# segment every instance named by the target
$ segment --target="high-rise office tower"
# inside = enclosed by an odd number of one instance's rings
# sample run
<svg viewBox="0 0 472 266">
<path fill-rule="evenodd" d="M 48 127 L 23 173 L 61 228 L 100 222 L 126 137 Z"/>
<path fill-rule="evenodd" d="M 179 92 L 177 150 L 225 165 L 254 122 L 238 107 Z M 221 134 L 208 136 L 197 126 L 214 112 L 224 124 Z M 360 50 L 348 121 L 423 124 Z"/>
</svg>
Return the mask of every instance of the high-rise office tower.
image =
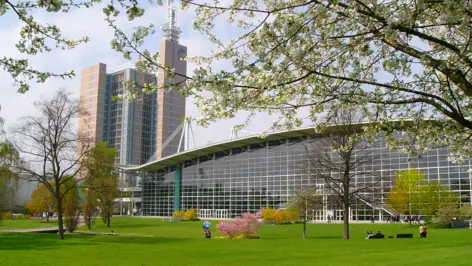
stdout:
<svg viewBox="0 0 472 266">
<path fill-rule="evenodd" d="M 121 165 L 139 165 L 147 162 L 155 152 L 159 144 L 156 142 L 157 138 L 157 93 L 144 94 L 133 100 L 112 100 L 113 96 L 117 96 L 124 93 L 123 88 L 123 82 L 131 80 L 139 84 L 156 82 L 155 75 L 143 73 L 134 69 L 129 65 L 119 66 L 106 73 L 106 64 L 99 63 L 86 68 L 82 71 L 81 88 L 81 107 L 88 111 L 88 117 L 82 117 L 79 121 L 79 130 L 82 134 L 87 132 L 95 141 L 100 140 L 106 141 L 110 147 L 114 147 L 116 151 L 115 163 Z"/>
<path fill-rule="evenodd" d="M 186 71 L 186 63 L 183 59 L 187 53 L 187 48 L 178 43 L 180 30 L 176 23 L 176 11 L 174 7 L 168 6 L 168 22 L 162 26 L 164 38 L 160 43 L 160 65 L 164 67 L 171 66 L 176 72 L 173 81 L 169 79 L 163 69 L 159 69 L 158 73 L 150 74 L 138 71 L 130 64 L 123 65 L 112 69 L 107 73 L 107 66 L 102 63 L 90 66 L 82 70 L 81 79 L 81 105 L 89 112 L 88 117 L 79 117 L 79 131 L 86 132 L 96 140 L 106 140 L 110 146 L 117 149 L 116 163 L 122 165 L 137 165 L 145 163 L 149 160 L 158 159 L 176 153 L 179 145 L 181 131 L 163 148 L 163 145 L 180 125 L 185 114 L 185 97 L 179 92 L 171 89 L 169 84 L 177 84 L 184 86 Z M 157 92 L 142 95 L 137 99 L 131 101 L 126 99 L 112 101 L 113 97 L 124 93 L 123 88 L 123 81 L 134 81 L 138 84 L 154 82 L 159 86 Z"/>
<path fill-rule="evenodd" d="M 172 137 L 172 141 L 168 141 L 169 137 L 179 128 L 185 115 L 185 97 L 178 91 L 173 90 L 169 84 L 179 84 L 184 87 L 186 72 L 186 62 L 181 59 L 186 56 L 187 48 L 178 43 L 180 30 L 176 23 L 176 9 L 169 5 L 168 10 L 168 22 L 162 26 L 164 39 L 160 42 L 160 66 L 175 68 L 176 74 L 173 80 L 167 77 L 164 69 L 159 69 L 158 73 L 144 73 L 135 69 L 132 64 L 128 64 L 107 70 L 107 65 L 100 63 L 90 66 L 82 70 L 80 97 L 82 107 L 89 112 L 86 116 L 79 117 L 78 131 L 90 135 L 95 141 L 102 140 L 106 141 L 110 147 L 116 148 L 116 155 L 115 164 L 120 165 L 139 165 L 157 159 L 171 155 L 177 152 L 182 131 Z M 114 96 L 126 93 L 122 87 L 124 81 L 134 81 L 138 84 L 151 83 L 158 84 L 158 90 L 150 94 L 144 94 L 131 101 L 126 99 L 113 100 Z M 139 181 L 125 175 L 122 179 L 121 186 L 132 187 L 139 186 Z"/>
<path fill-rule="evenodd" d="M 169 4 L 168 9 L 168 18 L 167 23 L 162 26 L 163 34 L 165 38 L 160 43 L 160 65 L 164 67 L 169 66 L 175 70 L 174 80 L 170 80 L 163 69 L 160 69 L 157 80 L 159 89 L 157 99 L 158 99 L 157 142 L 161 144 L 165 142 L 175 130 L 180 125 L 185 114 L 185 98 L 177 91 L 169 90 L 165 88 L 170 84 L 180 84 L 181 88 L 184 84 L 187 67 L 186 61 L 181 60 L 187 55 L 187 47 L 183 46 L 178 43 L 180 33 L 182 33 L 176 23 L 176 9 Z M 180 135 L 176 135 L 172 140 L 164 149 L 157 149 L 156 154 L 157 159 L 173 154 L 177 151 Z"/>
</svg>

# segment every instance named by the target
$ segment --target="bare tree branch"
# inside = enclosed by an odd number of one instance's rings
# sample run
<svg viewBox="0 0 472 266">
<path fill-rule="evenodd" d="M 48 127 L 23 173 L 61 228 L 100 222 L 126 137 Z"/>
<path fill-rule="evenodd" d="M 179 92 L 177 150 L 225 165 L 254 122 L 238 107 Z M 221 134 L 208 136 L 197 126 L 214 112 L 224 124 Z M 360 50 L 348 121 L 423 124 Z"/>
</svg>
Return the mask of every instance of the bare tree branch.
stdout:
<svg viewBox="0 0 472 266">
<path fill-rule="evenodd" d="M 34 103 L 38 111 L 38 116 L 30 116 L 21 118 L 19 124 L 13 131 L 14 141 L 15 145 L 24 156 L 21 163 L 16 166 L 16 169 L 25 180 L 34 181 L 44 184 L 56 201 L 58 214 L 59 232 L 60 238 L 63 239 L 64 228 L 62 215 L 63 203 L 64 198 L 71 189 L 75 188 L 77 184 L 85 178 L 80 173 L 83 158 L 87 155 L 92 143 L 92 139 L 78 134 L 73 122 L 81 114 L 85 114 L 85 111 L 80 108 L 80 101 L 70 98 L 70 94 L 59 91 L 49 100 L 44 100 Z"/>
</svg>

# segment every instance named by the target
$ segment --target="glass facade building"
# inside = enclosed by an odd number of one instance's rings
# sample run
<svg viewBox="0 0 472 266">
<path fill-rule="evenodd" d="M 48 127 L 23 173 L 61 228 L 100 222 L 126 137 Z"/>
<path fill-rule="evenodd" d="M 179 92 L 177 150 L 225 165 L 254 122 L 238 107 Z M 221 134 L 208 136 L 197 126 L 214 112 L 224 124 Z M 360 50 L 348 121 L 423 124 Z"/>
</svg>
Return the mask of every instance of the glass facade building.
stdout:
<svg viewBox="0 0 472 266">
<path fill-rule="evenodd" d="M 143 179 L 141 214 L 147 216 L 171 216 L 174 210 L 187 210 L 191 208 L 197 209 L 200 218 L 231 218 L 247 211 L 255 212 L 261 208 L 270 206 L 276 209 L 287 208 L 287 203 L 297 190 L 309 187 L 316 187 L 325 200 L 322 208 L 312 212 L 313 220 L 325 221 L 329 215 L 335 220 L 342 220 L 343 212 L 332 193 L 325 189 L 327 183 L 313 176 L 313 171 L 306 148 L 325 137 L 313 135 L 311 130 L 302 129 L 295 131 L 271 134 L 264 140 L 254 137 L 243 138 L 180 153 L 130 170 L 139 171 Z M 435 148 L 418 158 L 414 158 L 394 150 L 388 150 L 383 139 L 379 138 L 377 142 L 363 151 L 372 155 L 371 160 L 360 168 L 354 169 L 353 187 L 373 186 L 372 192 L 367 192 L 360 198 L 355 198 L 350 210 L 350 218 L 355 221 L 375 220 L 386 220 L 388 216 L 397 215 L 384 207 L 385 195 L 391 187 L 396 172 L 403 169 L 415 168 L 425 174 L 428 180 L 438 180 L 460 195 L 462 203 L 470 204 L 471 191 L 469 170 L 470 160 L 457 164 L 447 161 L 448 148 Z M 379 183 L 367 173 L 380 173 L 382 177 Z M 369 198 L 378 199 L 374 204 Z M 331 152 L 332 159 L 337 156 Z"/>
</svg>

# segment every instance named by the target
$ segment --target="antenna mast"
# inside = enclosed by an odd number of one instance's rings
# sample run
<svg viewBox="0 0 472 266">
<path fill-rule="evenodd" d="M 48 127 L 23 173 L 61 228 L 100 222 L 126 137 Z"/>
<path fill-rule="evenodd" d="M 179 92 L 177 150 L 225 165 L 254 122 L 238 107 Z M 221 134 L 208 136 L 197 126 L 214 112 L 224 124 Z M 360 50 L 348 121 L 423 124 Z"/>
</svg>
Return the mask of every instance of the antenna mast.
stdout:
<svg viewBox="0 0 472 266">
<path fill-rule="evenodd" d="M 167 39 L 172 41 L 178 43 L 180 33 L 181 33 L 180 27 L 177 26 L 176 21 L 176 11 L 175 7 L 171 5 L 171 0 L 168 0 L 168 4 L 167 6 L 168 10 L 167 21 L 165 24 L 163 24 L 161 28 L 163 32 L 163 36 Z"/>
</svg>

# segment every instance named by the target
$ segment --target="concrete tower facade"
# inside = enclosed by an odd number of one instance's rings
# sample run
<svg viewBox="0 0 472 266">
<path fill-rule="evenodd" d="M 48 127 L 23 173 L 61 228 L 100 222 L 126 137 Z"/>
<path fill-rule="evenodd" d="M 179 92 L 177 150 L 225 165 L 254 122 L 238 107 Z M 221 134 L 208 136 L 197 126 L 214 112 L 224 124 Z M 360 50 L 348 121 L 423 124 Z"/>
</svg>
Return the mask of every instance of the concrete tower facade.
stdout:
<svg viewBox="0 0 472 266">
<path fill-rule="evenodd" d="M 87 134 L 96 141 L 103 140 L 116 149 L 115 164 L 123 166 L 139 165 L 174 154 L 178 151 L 182 130 L 173 136 L 172 141 L 167 141 L 179 127 L 182 124 L 186 106 L 185 99 L 180 92 L 169 88 L 169 84 L 179 83 L 181 87 L 184 86 L 186 71 L 186 62 L 181 59 L 187 55 L 187 48 L 178 43 L 180 30 L 176 24 L 176 10 L 169 4 L 168 15 L 168 22 L 162 26 L 164 39 L 160 42 L 160 65 L 166 67 L 170 66 L 179 74 L 173 79 L 168 78 L 163 68 L 156 73 L 144 73 L 135 69 L 133 64 L 127 64 L 107 70 L 106 64 L 100 63 L 88 67 L 82 70 L 81 75 L 80 95 L 81 105 L 89 114 L 79 117 L 78 126 L 79 133 Z M 136 208 L 139 213 L 141 198 L 141 177 L 132 176 L 127 174 L 120 174 L 121 195 L 120 204 L 120 212 L 128 213 Z M 134 81 L 138 84 L 153 83 L 158 85 L 158 90 L 150 94 L 144 94 L 132 101 L 126 99 L 118 100 L 111 100 L 116 96 L 126 93 L 123 87 L 124 81 Z"/>
<path fill-rule="evenodd" d="M 170 66 L 175 69 L 177 75 L 175 75 L 174 80 L 168 79 L 164 70 L 161 69 L 158 73 L 158 101 L 157 142 L 162 145 L 172 134 L 182 122 L 182 119 L 185 115 L 186 101 L 184 96 L 180 92 L 168 88 L 170 84 L 180 84 L 179 86 L 184 86 L 185 78 L 177 74 L 180 74 L 186 76 L 186 62 L 181 60 L 182 56 L 185 56 L 188 48 L 173 41 L 165 39 L 160 42 L 160 64 L 163 66 Z M 156 153 L 156 158 L 158 159 L 176 153 L 178 148 L 180 137 L 183 132 L 181 130 L 164 149 L 158 149 Z"/>
<path fill-rule="evenodd" d="M 185 115 L 186 102 L 184 96 L 178 91 L 172 90 L 169 85 L 172 84 L 178 84 L 182 88 L 184 85 L 187 68 L 186 61 L 182 60 L 187 54 L 187 47 L 178 43 L 180 30 L 176 23 L 176 10 L 169 3 L 168 10 L 168 22 L 162 26 L 163 34 L 165 38 L 160 43 L 160 64 L 163 68 L 169 66 L 175 70 L 174 80 L 167 77 L 164 69 L 159 69 L 158 74 L 158 104 L 157 137 L 158 148 L 156 152 L 156 160 L 178 152 L 177 151 L 182 131 L 176 135 L 167 145 L 164 149 L 161 145 L 166 142 L 179 125 L 182 123 L 182 119 Z"/>
<path fill-rule="evenodd" d="M 84 115 L 79 118 L 78 123 L 79 133 L 87 135 L 95 140 L 101 140 L 103 135 L 104 111 L 105 106 L 104 104 L 105 100 L 106 80 L 106 64 L 98 63 L 82 70 L 80 88 L 80 99 L 81 109 L 87 111 L 89 115 Z"/>
</svg>

